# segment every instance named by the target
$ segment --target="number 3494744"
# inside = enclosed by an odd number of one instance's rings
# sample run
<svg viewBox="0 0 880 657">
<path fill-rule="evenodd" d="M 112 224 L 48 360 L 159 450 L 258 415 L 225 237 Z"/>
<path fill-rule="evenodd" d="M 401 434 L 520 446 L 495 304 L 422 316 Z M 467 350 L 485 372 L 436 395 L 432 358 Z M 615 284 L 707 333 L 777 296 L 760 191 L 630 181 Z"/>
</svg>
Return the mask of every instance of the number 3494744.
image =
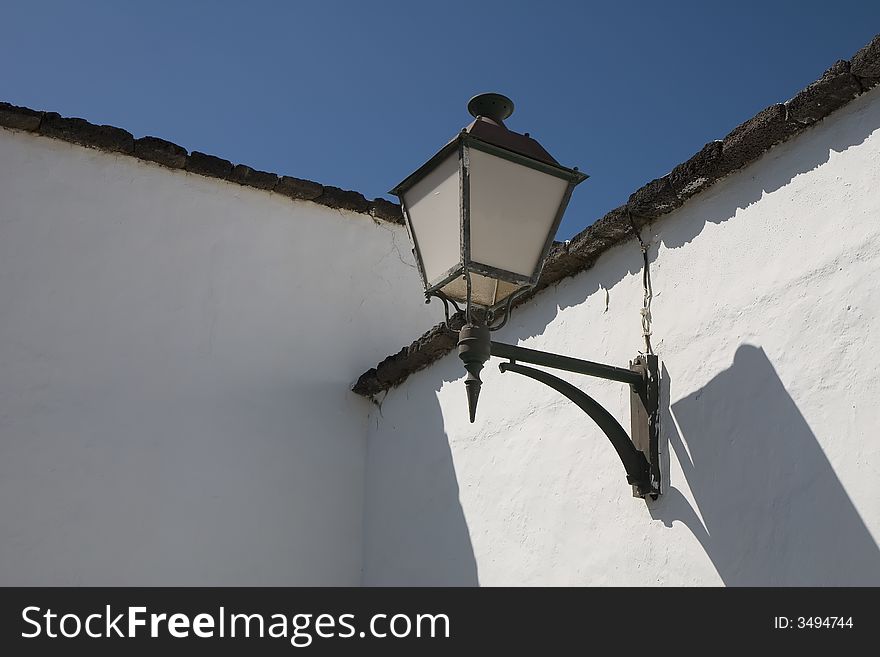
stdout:
<svg viewBox="0 0 880 657">
<path fill-rule="evenodd" d="M 852 629 L 854 625 L 852 617 L 834 616 L 814 616 L 810 617 L 799 617 L 795 618 L 783 617 L 774 617 L 774 629 L 786 629 L 790 628 L 803 629 L 832 629 L 836 628 L 845 629 Z"/>
</svg>

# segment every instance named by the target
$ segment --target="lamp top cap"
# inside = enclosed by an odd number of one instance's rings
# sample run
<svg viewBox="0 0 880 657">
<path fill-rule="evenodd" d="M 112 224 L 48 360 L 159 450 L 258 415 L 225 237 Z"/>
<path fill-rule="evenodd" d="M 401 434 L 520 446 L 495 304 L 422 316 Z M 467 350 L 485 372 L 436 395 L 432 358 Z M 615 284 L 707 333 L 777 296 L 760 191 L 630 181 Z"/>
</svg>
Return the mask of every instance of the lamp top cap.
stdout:
<svg viewBox="0 0 880 657">
<path fill-rule="evenodd" d="M 501 94 L 495 93 L 483 93 L 475 96 L 470 99 L 467 106 L 468 112 L 474 117 L 482 116 L 500 123 L 509 117 L 514 112 L 514 104 L 511 99 Z"/>
</svg>

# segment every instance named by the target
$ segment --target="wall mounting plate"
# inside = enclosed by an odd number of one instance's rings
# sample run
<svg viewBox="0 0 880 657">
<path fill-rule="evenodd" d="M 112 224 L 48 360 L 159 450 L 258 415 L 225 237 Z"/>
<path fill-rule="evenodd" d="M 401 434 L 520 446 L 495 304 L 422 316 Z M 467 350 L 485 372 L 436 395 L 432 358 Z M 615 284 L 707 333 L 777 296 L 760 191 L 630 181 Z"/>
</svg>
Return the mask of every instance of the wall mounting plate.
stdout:
<svg viewBox="0 0 880 657">
<path fill-rule="evenodd" d="M 659 452 L 660 424 L 659 402 L 660 392 L 659 357 L 652 354 L 640 355 L 630 362 L 630 369 L 643 375 L 647 383 L 640 391 L 631 385 L 631 438 L 636 449 L 643 453 L 650 466 L 650 498 L 656 500 L 661 492 L 661 473 Z M 633 497 L 647 497 L 639 493 L 637 487 L 633 486 Z"/>
</svg>

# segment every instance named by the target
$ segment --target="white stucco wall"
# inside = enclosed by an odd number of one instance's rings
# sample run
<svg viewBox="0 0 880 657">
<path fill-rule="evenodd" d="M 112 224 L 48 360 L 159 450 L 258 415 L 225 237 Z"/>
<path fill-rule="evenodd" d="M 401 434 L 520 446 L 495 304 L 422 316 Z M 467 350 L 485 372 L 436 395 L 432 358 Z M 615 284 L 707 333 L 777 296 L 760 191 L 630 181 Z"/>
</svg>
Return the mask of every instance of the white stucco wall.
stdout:
<svg viewBox="0 0 880 657">
<path fill-rule="evenodd" d="M 433 323 L 432 310 L 419 303 L 398 304 L 399 298 L 420 298 L 404 228 L 344 212 L 33 135 L 0 129 L 0 585 L 189 585 L 358 584 L 361 580 L 364 461 L 369 403 L 348 390 L 357 376 Z"/>
<path fill-rule="evenodd" d="M 654 504 L 632 498 L 622 467 L 607 440 L 574 405 L 536 381 L 497 371 L 498 358 L 487 364 L 476 424 L 468 425 L 461 364 L 453 353 L 389 393 L 370 423 L 365 531 L 365 584 L 600 585 L 880 585 L 880 396 L 878 334 L 880 315 L 880 90 L 874 90 L 787 144 L 773 149 L 757 162 L 714 186 L 644 232 L 650 243 L 655 350 L 661 358 L 665 494 Z M 643 348 L 639 311 L 642 304 L 641 253 L 633 241 L 604 254 L 592 269 L 545 292 L 519 310 L 497 340 L 623 366 Z M 565 377 L 591 393 L 629 427 L 628 391 L 620 384 L 573 375 Z"/>
</svg>

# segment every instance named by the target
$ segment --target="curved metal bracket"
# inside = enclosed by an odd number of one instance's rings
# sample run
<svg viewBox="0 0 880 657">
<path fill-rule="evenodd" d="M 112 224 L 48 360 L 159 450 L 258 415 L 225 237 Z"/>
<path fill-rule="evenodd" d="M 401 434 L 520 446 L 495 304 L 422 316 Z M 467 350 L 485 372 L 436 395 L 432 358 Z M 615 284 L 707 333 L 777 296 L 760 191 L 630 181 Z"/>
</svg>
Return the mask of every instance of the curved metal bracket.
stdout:
<svg viewBox="0 0 880 657">
<path fill-rule="evenodd" d="M 596 423 L 609 439 L 623 464 L 627 474 L 627 481 L 637 489 L 640 497 L 654 493 L 651 486 L 650 465 L 644 454 L 636 449 L 625 430 L 610 413 L 590 396 L 562 379 L 546 372 L 511 362 L 499 364 L 501 372 L 511 371 L 536 380 L 554 389 L 576 404 L 580 408 Z"/>
<path fill-rule="evenodd" d="M 572 401 L 594 420 L 613 445 L 627 473 L 627 480 L 633 487 L 633 496 L 656 499 L 661 493 L 661 473 L 659 453 L 659 359 L 654 354 L 639 355 L 627 369 L 493 341 L 490 341 L 490 327 L 467 324 L 459 331 L 458 354 L 468 372 L 466 382 L 470 420 L 474 422 L 481 385 L 480 372 L 491 356 L 510 360 L 500 365 L 501 372 L 512 371 L 536 380 L 556 390 Z M 590 396 L 567 382 L 547 372 L 518 364 L 517 361 L 554 369 L 583 374 L 627 384 L 630 388 L 632 433 L 630 437 L 616 419 Z"/>
</svg>

